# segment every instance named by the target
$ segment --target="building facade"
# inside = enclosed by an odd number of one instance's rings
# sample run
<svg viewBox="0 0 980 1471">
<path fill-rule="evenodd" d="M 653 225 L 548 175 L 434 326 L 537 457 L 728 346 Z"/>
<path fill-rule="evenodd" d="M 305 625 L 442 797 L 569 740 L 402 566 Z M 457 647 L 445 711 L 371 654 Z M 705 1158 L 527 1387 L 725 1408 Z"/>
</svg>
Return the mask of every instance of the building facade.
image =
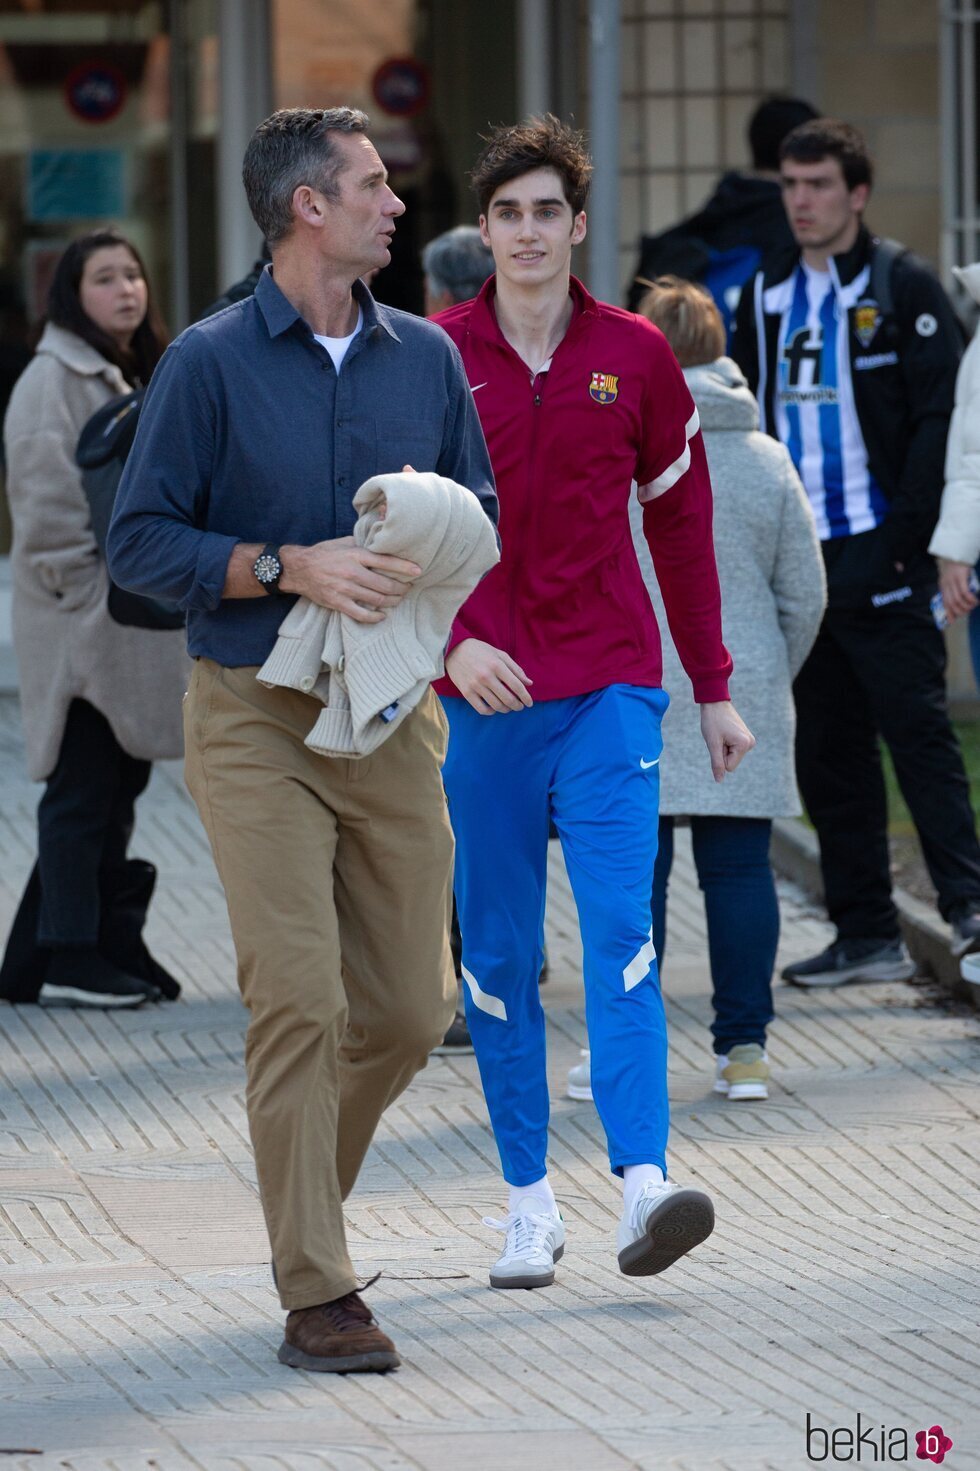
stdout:
<svg viewBox="0 0 980 1471">
<path fill-rule="evenodd" d="M 940 264 L 948 283 L 952 265 L 980 255 L 975 101 L 979 14 L 971 0 L 499 0 L 491 7 L 464 0 L 235 0 L 0 0 L 0 398 L 4 401 L 28 353 L 30 328 L 41 314 L 53 264 L 69 239 L 103 221 L 118 222 L 138 243 L 171 330 L 179 330 L 252 265 L 260 245 L 240 188 L 240 159 L 253 125 L 275 106 L 354 104 L 371 114 L 375 141 L 408 205 L 392 265 L 376 282 L 379 295 L 411 309 L 422 308 L 418 252 L 431 235 L 474 216 L 465 174 L 488 125 L 547 107 L 589 129 L 598 158 L 589 237 L 578 268 L 600 294 L 623 297 L 636 264 L 638 236 L 662 228 L 700 204 L 723 169 L 746 165 L 745 123 L 761 96 L 790 90 L 863 127 L 878 161 L 878 179 L 868 217 L 879 232 L 896 236 Z M 9 529 L 0 508 L 0 557 L 9 545 Z"/>
</svg>

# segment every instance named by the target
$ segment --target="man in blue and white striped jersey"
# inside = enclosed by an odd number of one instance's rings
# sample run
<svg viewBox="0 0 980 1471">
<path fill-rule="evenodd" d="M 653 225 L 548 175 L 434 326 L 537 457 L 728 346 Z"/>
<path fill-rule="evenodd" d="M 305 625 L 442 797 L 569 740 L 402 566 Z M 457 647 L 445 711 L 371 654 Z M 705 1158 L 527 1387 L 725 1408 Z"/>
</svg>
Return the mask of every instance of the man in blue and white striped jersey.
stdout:
<svg viewBox="0 0 980 1471">
<path fill-rule="evenodd" d="M 780 151 L 784 202 L 797 249 L 747 283 L 738 309 L 734 353 L 759 399 L 763 428 L 786 444 L 802 478 L 815 516 L 828 575 L 828 608 L 818 640 L 796 683 L 798 776 L 805 803 L 819 834 L 827 908 L 838 934 L 826 951 L 784 970 L 784 978 L 805 987 L 909 978 L 915 969 L 901 941 L 890 881 L 885 792 L 877 741 L 880 734 L 890 750 L 957 955 L 980 946 L 980 854 L 962 759 L 945 708 L 945 645 L 930 613 L 937 572 L 927 550 L 942 492 L 944 449 L 961 346 L 959 327 L 945 293 L 927 266 L 898 244 L 872 236 L 862 222 L 874 172 L 861 133 L 845 123 L 818 118 L 790 132 Z"/>
</svg>

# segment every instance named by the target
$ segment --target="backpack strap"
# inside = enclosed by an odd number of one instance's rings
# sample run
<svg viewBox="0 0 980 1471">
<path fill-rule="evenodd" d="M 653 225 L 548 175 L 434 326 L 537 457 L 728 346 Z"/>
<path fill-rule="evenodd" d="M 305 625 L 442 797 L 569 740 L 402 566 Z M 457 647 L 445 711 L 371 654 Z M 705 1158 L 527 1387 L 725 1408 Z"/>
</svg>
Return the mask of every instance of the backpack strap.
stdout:
<svg viewBox="0 0 980 1471">
<path fill-rule="evenodd" d="M 898 259 L 909 253 L 907 247 L 894 239 L 883 237 L 875 239 L 874 244 L 869 285 L 871 294 L 881 310 L 882 318 L 891 315 L 894 310 L 894 300 L 892 288 L 893 269 Z"/>
</svg>

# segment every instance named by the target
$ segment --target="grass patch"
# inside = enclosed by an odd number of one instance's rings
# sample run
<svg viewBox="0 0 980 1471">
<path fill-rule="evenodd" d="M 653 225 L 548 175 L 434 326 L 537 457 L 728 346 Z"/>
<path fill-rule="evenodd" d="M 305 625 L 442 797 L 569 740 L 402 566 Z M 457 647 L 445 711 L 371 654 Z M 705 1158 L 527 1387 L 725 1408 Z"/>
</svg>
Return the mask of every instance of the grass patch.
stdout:
<svg viewBox="0 0 980 1471">
<path fill-rule="evenodd" d="M 961 749 L 970 785 L 971 801 L 975 817 L 980 821 L 980 720 L 954 720 L 953 724 Z M 880 743 L 882 761 L 887 793 L 889 816 L 889 831 L 892 836 L 900 837 L 915 836 L 915 827 L 910 813 L 899 788 L 890 754 L 884 744 Z M 808 828 L 813 826 L 805 810 L 802 819 Z"/>
</svg>

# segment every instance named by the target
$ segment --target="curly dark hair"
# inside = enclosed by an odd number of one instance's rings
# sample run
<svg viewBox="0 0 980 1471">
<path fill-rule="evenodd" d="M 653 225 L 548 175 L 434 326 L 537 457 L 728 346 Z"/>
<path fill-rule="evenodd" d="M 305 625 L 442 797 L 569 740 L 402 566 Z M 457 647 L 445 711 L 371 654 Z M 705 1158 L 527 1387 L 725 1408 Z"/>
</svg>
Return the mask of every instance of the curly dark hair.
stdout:
<svg viewBox="0 0 980 1471">
<path fill-rule="evenodd" d="M 855 127 L 841 120 L 820 117 L 797 126 L 785 137 L 779 151 L 780 163 L 787 158 L 799 163 L 818 163 L 827 158 L 838 159 L 848 188 L 852 190 L 862 184 L 873 185 L 873 162 L 862 133 Z"/>
<path fill-rule="evenodd" d="M 80 337 L 105 358 L 119 368 L 128 382 L 146 385 L 167 344 L 168 338 L 165 326 L 155 307 L 144 263 L 139 252 L 130 240 L 115 227 L 107 227 L 79 237 L 69 245 L 56 266 L 48 297 L 46 320 Z M 100 248 L 124 246 L 133 256 L 147 285 L 147 311 L 134 333 L 129 349 L 124 349 L 92 320 L 82 307 L 79 290 L 86 261 Z"/>
<path fill-rule="evenodd" d="M 588 197 L 592 168 L 583 133 L 572 128 L 549 112 L 541 117 L 533 117 L 522 123 L 497 127 L 484 140 L 484 146 L 471 172 L 470 180 L 478 199 L 481 214 L 486 214 L 493 195 L 502 184 L 536 169 L 552 168 L 561 178 L 565 197 L 575 216 L 584 209 Z"/>
</svg>

